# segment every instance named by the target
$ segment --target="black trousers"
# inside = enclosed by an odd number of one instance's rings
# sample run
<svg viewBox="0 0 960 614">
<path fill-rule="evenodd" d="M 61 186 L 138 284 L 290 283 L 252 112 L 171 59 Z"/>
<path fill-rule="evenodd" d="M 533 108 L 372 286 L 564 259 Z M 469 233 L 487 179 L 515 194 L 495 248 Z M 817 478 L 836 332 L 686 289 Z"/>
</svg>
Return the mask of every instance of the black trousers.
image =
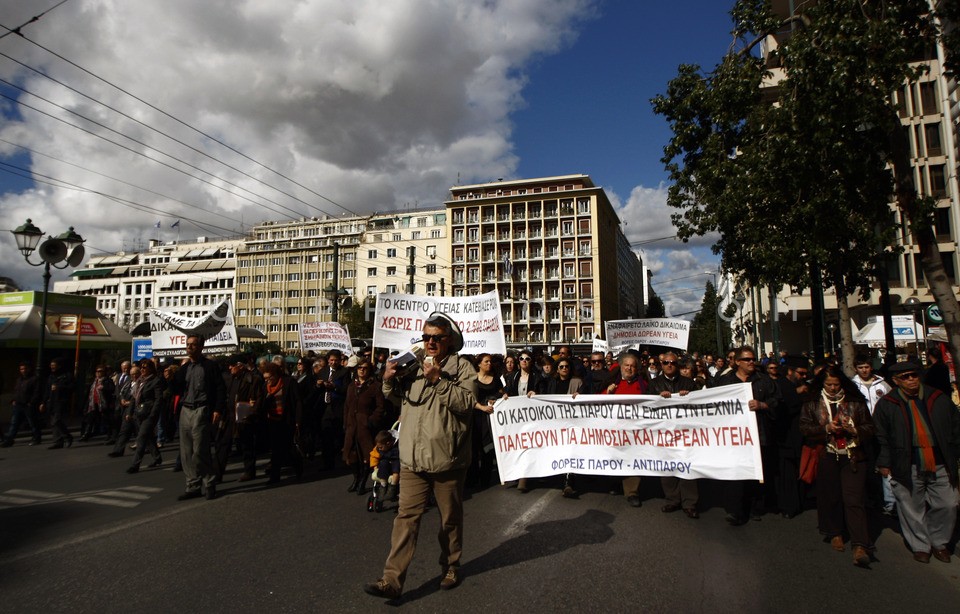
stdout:
<svg viewBox="0 0 960 614">
<path fill-rule="evenodd" d="M 867 461 L 851 462 L 847 456 L 839 456 L 829 453 L 824 448 L 819 461 L 816 482 L 818 521 L 820 532 L 829 537 L 841 535 L 846 531 L 849 535 L 852 544 L 871 549 L 872 545 L 869 534 L 865 508 L 866 495 Z"/>
<path fill-rule="evenodd" d="M 726 483 L 724 498 L 724 506 L 727 513 L 743 519 L 748 513 L 760 516 L 769 509 L 777 507 L 776 498 L 776 488 L 778 457 L 776 445 L 765 445 L 760 448 L 764 479 L 763 483 L 753 480 L 730 481 Z"/>
</svg>

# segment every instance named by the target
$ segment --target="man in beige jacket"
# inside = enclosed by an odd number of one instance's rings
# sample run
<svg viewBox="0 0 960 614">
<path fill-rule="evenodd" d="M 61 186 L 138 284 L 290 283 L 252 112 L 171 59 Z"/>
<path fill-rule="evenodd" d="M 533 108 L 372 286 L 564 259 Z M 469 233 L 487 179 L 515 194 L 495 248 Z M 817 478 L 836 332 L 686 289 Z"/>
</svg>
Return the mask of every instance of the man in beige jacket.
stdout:
<svg viewBox="0 0 960 614">
<path fill-rule="evenodd" d="M 383 374 L 383 394 L 393 402 L 401 405 L 401 425 L 399 437 L 399 451 L 401 464 L 399 509 L 392 531 L 390 552 L 381 579 L 364 587 L 367 594 L 394 599 L 400 596 L 408 567 L 413 557 L 421 519 L 432 490 L 441 516 L 439 539 L 444 568 L 440 589 L 451 589 L 459 585 L 461 578 L 459 574 L 463 519 L 463 491 L 466 473 L 471 461 L 471 439 L 472 412 L 476 401 L 476 373 L 471 363 L 455 354 L 463 348 L 463 337 L 456 323 L 446 314 L 434 313 L 427 317 L 423 330 L 424 357 L 422 363 L 408 373 L 399 375 L 396 361 L 388 361 Z"/>
</svg>

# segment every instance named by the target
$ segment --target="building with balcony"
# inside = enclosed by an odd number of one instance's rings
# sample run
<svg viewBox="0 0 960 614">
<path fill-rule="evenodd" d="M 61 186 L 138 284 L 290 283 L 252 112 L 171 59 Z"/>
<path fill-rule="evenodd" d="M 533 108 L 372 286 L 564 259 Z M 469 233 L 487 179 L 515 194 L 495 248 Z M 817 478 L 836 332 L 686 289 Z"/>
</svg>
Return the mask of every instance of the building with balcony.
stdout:
<svg viewBox="0 0 960 614">
<path fill-rule="evenodd" d="M 643 279 L 641 262 L 620 230 L 620 221 L 603 189 L 595 186 L 589 176 L 580 174 L 451 187 L 451 199 L 445 203 L 450 244 L 451 295 L 456 296 L 475 295 L 496 290 L 501 302 L 507 344 L 515 345 L 571 343 L 587 343 L 603 331 L 603 321 L 639 317 L 643 314 Z"/>
<path fill-rule="evenodd" d="M 288 222 L 265 222 L 255 226 L 237 256 L 235 317 L 238 326 L 255 328 L 265 333 L 270 341 L 278 341 L 283 349 L 296 349 L 299 345 L 299 326 L 301 322 L 331 320 L 334 292 L 342 290 L 343 306 L 348 306 L 355 296 L 357 267 L 356 258 L 366 225 L 366 217 L 351 216 L 340 218 L 311 218 Z"/>
<path fill-rule="evenodd" d="M 209 239 L 201 237 L 194 241 L 161 243 L 152 240 L 146 251 L 133 253 L 121 252 L 112 255 L 91 257 L 83 268 L 74 270 L 67 281 L 54 282 L 54 292 L 96 297 L 96 309 L 128 332 L 148 319 L 149 309 L 154 308 L 172 312 L 187 317 L 200 317 L 225 299 L 234 300 L 234 281 L 237 249 L 244 243 L 242 239 Z"/>
<path fill-rule="evenodd" d="M 448 295 L 451 290 L 447 286 L 450 268 L 450 246 L 448 241 L 445 209 L 425 209 L 410 211 L 397 211 L 373 215 L 368 219 L 365 233 L 357 250 L 356 262 L 358 298 L 372 297 L 381 292 L 396 292 L 432 296 Z M 414 266 L 413 287 L 410 287 L 410 266 Z"/>
</svg>

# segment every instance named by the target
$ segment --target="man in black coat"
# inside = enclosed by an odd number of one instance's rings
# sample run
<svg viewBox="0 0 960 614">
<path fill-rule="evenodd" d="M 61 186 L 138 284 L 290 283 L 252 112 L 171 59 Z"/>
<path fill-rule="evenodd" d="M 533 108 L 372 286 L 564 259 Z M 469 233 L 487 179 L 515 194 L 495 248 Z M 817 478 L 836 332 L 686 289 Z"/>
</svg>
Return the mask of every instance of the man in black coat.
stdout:
<svg viewBox="0 0 960 614">
<path fill-rule="evenodd" d="M 215 440 L 215 462 L 218 481 L 222 480 L 231 449 L 234 433 L 239 440 L 244 469 L 239 481 L 244 482 L 254 479 L 256 464 L 256 447 L 257 421 L 261 419 L 260 412 L 264 394 L 264 381 L 259 371 L 249 369 L 245 356 L 236 356 L 229 362 L 229 373 L 227 381 L 227 408 L 225 419 L 220 422 L 225 425 L 218 430 Z M 243 415 L 238 415 L 242 403 Z"/>
<path fill-rule="evenodd" d="M 70 447 L 74 441 L 65 421 L 69 412 L 74 383 L 72 375 L 64 369 L 60 358 L 50 362 L 50 372 L 43 390 L 42 398 L 43 400 L 39 408 L 40 413 L 47 413 L 51 418 L 53 427 L 54 443 L 49 449 L 60 449 L 65 446 Z"/>
<path fill-rule="evenodd" d="M 947 564 L 952 559 L 947 545 L 951 538 L 957 515 L 958 459 L 960 455 L 960 415 L 947 395 L 932 387 L 921 385 L 919 364 L 907 361 L 893 365 L 887 369 L 897 387 L 878 401 L 873 417 L 879 449 L 876 466 L 882 477 L 892 476 L 891 485 L 897 504 L 902 535 L 912 550 L 916 561 L 928 564 L 931 555 Z"/>
<path fill-rule="evenodd" d="M 327 353 L 327 366 L 318 373 L 318 384 L 324 408 L 320 421 L 320 432 L 322 465 L 324 469 L 329 470 L 334 468 L 342 447 L 343 439 L 343 413 L 347 388 L 351 378 L 350 370 L 342 365 L 342 353 L 335 348 Z"/>
<path fill-rule="evenodd" d="M 181 462 L 186 480 L 186 490 L 179 500 L 185 500 L 200 496 L 205 488 L 207 500 L 216 498 L 215 477 L 211 451 L 211 425 L 219 423 L 226 410 L 226 389 L 223 376 L 218 365 L 202 354 L 204 339 L 197 335 L 189 335 L 186 340 L 187 360 L 174 376 L 172 386 L 175 393 L 181 395 L 182 401 L 179 428 Z"/>
<path fill-rule="evenodd" d="M 781 399 L 779 386 L 765 374 L 758 373 L 756 367 L 756 352 L 751 346 L 743 346 L 734 351 L 733 362 L 735 369 L 716 379 L 715 387 L 750 382 L 752 387 L 753 399 L 749 403 L 749 409 L 755 412 L 758 424 L 764 482 L 761 484 L 752 480 L 732 481 L 726 482 L 726 521 L 735 527 L 745 523 L 748 511 L 753 520 L 759 520 L 765 512 L 766 503 L 775 498 L 774 488 L 778 455 L 774 429 L 774 421 Z"/>
<path fill-rule="evenodd" d="M 8 431 L 0 446 L 1 447 L 9 447 L 13 444 L 21 423 L 25 420 L 33 436 L 30 445 L 38 445 L 41 441 L 41 432 L 39 419 L 36 413 L 39 391 L 39 381 L 28 363 L 20 363 L 19 372 L 15 385 L 13 398 L 11 402 L 12 410 L 11 420 Z"/>
<path fill-rule="evenodd" d="M 679 374 L 679 358 L 674 352 L 666 352 L 660 360 L 661 370 L 658 376 L 652 379 L 647 390 L 648 394 L 669 398 L 674 394 L 684 396 L 697 389 L 697 384 L 691 379 Z M 661 485 L 665 495 L 666 503 L 660 508 L 663 513 L 671 513 L 682 509 L 687 516 L 692 519 L 700 518 L 697 510 L 698 498 L 698 480 L 687 480 L 672 476 L 661 477 Z"/>
</svg>

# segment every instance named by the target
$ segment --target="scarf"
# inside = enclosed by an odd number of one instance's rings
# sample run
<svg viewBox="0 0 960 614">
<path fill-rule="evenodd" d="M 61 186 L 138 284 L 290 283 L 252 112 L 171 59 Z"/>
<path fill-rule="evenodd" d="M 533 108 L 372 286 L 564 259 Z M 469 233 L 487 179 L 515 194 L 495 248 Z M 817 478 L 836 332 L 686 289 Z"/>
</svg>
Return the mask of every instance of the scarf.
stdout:
<svg viewBox="0 0 960 614">
<path fill-rule="evenodd" d="M 839 422 L 841 426 L 848 426 L 855 427 L 852 417 L 848 411 L 848 407 L 845 401 L 845 392 L 841 390 L 837 396 L 830 395 L 826 390 L 821 390 L 820 409 L 820 422 L 823 426 L 831 422 Z M 847 450 L 857 447 L 856 437 L 850 436 L 845 430 L 828 434 L 827 450 L 835 454 L 846 454 Z"/>
<path fill-rule="evenodd" d="M 919 451 L 919 471 L 932 473 L 936 471 L 936 464 L 932 432 L 925 412 L 918 406 L 923 394 L 922 385 L 916 397 L 907 397 L 899 387 L 897 392 L 909 407 L 912 424 L 913 438 L 912 445 Z"/>
<path fill-rule="evenodd" d="M 283 403 L 282 399 L 283 379 L 278 377 L 273 384 L 266 384 L 267 394 L 274 398 L 274 405 L 272 409 L 269 413 L 279 416 L 283 416 Z"/>
</svg>

